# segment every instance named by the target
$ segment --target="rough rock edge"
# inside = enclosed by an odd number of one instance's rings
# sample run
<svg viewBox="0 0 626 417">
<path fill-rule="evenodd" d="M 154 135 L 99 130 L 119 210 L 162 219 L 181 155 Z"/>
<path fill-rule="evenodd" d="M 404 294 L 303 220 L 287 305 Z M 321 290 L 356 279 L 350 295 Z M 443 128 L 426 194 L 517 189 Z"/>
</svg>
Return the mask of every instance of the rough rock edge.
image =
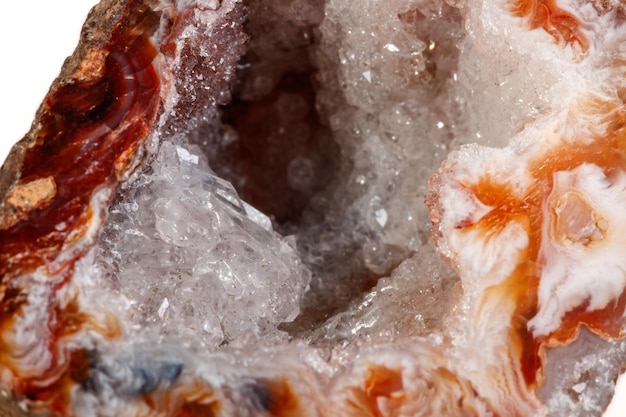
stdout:
<svg viewBox="0 0 626 417">
<path fill-rule="evenodd" d="M 58 76 L 51 85 L 46 96 L 58 86 L 78 80 L 86 80 L 100 75 L 106 57 L 102 47 L 110 37 L 122 13 L 127 0 L 103 0 L 91 9 L 81 31 L 79 43 L 72 55 L 66 58 Z M 30 129 L 23 138 L 12 147 L 8 156 L 0 169 L 0 220 L 11 213 L 14 209 L 5 205 L 7 195 L 11 192 L 20 178 L 24 155 L 35 139 L 41 127 L 39 121 L 46 106 L 45 99 L 38 108 Z M 6 395 L 0 395 L 0 415 L 7 417 L 24 417 L 29 416 L 16 402 Z M 89 55 L 92 63 L 94 58 L 98 59 L 100 66 L 82 67 L 83 63 L 89 61 Z"/>
<path fill-rule="evenodd" d="M 103 45 L 108 41 L 120 18 L 128 0 L 103 0 L 92 8 L 82 28 L 78 45 L 73 54 L 66 59 L 57 78 L 52 83 L 46 97 L 57 87 L 79 80 L 86 81 L 93 78 L 99 78 L 102 72 L 106 56 L 103 50 Z M 6 204 L 6 197 L 14 188 L 21 176 L 21 168 L 25 154 L 37 136 L 41 127 L 39 122 L 46 107 L 46 99 L 44 99 L 37 111 L 29 132 L 19 141 L 12 148 L 0 170 L 0 220 L 10 216 L 14 211 L 13 207 Z M 93 63 L 95 61 L 99 65 L 83 66 L 86 62 Z"/>
<path fill-rule="evenodd" d="M 7 158 L 0 168 L 0 229 L 5 219 L 9 225 L 10 220 L 20 216 L 20 207 L 10 203 L 11 196 L 19 189 L 24 159 L 29 149 L 34 146 L 42 128 L 41 119 L 49 108 L 49 99 L 55 91 L 67 85 L 97 81 L 102 77 L 107 56 L 107 45 L 120 25 L 129 6 L 133 0 L 101 0 L 90 11 L 82 27 L 78 44 L 73 53 L 65 60 L 57 77 L 52 83 L 45 97 L 37 110 L 29 131 L 23 138 L 13 145 Z M 157 112 L 158 116 L 153 125 L 143 152 L 140 157 L 143 163 L 131 168 L 136 172 L 140 165 L 147 162 L 158 147 L 157 143 L 164 139 L 163 134 L 170 119 L 162 102 L 172 99 L 171 95 L 176 93 L 176 88 L 171 83 L 171 79 L 165 79 L 163 86 L 167 92 L 161 91 L 161 104 Z M 216 8 L 210 7 L 205 8 L 203 2 L 186 2 L 181 0 L 183 13 L 187 8 L 197 8 L 202 11 L 216 11 L 220 9 L 218 20 L 222 20 L 232 13 L 236 13 L 235 21 L 241 21 L 245 15 L 241 8 L 241 0 L 219 1 Z M 26 417 L 32 415 L 27 409 L 29 404 L 7 391 L 0 390 L 0 417 Z M 136 2 L 154 9 L 171 9 L 181 12 L 176 2 L 168 0 L 143 0 Z M 175 76 L 181 71 L 178 53 L 170 51 L 166 59 L 169 76 Z M 38 201 L 46 198 L 36 189 L 30 196 L 32 200 Z M 198 16 L 194 14 L 193 22 L 211 26 L 215 20 L 197 21 Z M 173 40 L 169 31 L 166 36 L 156 42 L 166 44 Z M 242 31 L 240 46 L 245 44 L 246 38 Z M 133 178 L 123 178 L 121 186 L 125 182 L 132 182 Z M 165 137 L 170 137 L 177 132 L 166 132 Z M 0 283 L 6 278 L 0 275 Z M 156 64 L 163 65 L 165 60 Z"/>
</svg>

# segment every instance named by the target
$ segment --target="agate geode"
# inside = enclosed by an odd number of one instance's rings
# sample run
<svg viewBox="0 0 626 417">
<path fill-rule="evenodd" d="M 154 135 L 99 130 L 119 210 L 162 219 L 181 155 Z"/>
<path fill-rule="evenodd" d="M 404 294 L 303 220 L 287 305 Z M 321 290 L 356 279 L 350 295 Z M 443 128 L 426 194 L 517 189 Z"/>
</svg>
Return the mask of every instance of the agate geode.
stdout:
<svg viewBox="0 0 626 417">
<path fill-rule="evenodd" d="M 626 144 L 624 99 L 624 9 L 619 1 L 533 0 L 264 0 L 103 0 L 88 16 L 77 51 L 69 58 L 40 108 L 31 131 L 13 149 L 0 174 L 0 387 L 7 397 L 0 409 L 3 413 L 60 416 L 600 416 L 608 403 L 625 356 L 624 329 L 626 270 Z"/>
</svg>

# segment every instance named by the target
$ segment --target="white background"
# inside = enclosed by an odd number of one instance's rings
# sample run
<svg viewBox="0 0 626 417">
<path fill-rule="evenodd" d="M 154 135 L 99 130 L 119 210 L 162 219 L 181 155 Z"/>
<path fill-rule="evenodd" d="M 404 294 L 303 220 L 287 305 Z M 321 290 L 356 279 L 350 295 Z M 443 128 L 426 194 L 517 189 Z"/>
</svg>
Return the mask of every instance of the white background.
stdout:
<svg viewBox="0 0 626 417">
<path fill-rule="evenodd" d="M 29 130 L 34 114 L 53 80 L 57 75 L 65 58 L 72 52 L 77 42 L 81 26 L 90 8 L 95 4 L 95 0 L 24 0 L 3 2 L 2 9 L 3 20 L 0 26 L 0 51 L 2 55 L 2 64 L 0 64 L 0 118 L 2 129 L 0 133 L 0 161 L 4 160 L 12 144 L 18 140 Z M 604 417 L 626 417 L 626 378 L 622 376 L 616 397 Z"/>
<path fill-rule="evenodd" d="M 21 138 L 30 128 L 34 114 L 52 82 L 58 74 L 65 58 L 71 54 L 77 43 L 82 23 L 96 0 L 20 0 L 16 1 L 4 1 L 1 6 L 2 20 L 0 27 L 0 52 L 2 57 L 0 61 L 0 118 L 2 129 L 0 133 L 0 161 L 4 160 L 12 144 Z"/>
</svg>

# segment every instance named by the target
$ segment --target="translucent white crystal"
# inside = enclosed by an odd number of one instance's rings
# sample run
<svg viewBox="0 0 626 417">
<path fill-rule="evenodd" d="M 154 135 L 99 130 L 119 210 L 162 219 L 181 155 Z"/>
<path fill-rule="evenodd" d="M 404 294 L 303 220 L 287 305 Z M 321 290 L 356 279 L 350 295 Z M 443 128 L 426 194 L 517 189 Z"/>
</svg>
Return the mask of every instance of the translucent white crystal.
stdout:
<svg viewBox="0 0 626 417">
<path fill-rule="evenodd" d="M 427 0 L 373 1 L 349 2 L 338 0 L 328 0 L 325 6 L 326 18 L 320 26 L 320 43 L 315 50 L 320 82 L 317 101 L 322 114 L 327 115 L 336 140 L 353 166 L 345 175 L 335 197 L 335 205 L 357 217 L 363 231 L 373 239 L 414 249 L 426 242 L 418 237 L 420 231 L 426 233 L 428 226 L 427 212 L 422 200 L 428 178 L 446 153 L 439 151 L 449 144 L 453 134 L 465 133 L 458 112 L 456 85 L 450 77 L 457 69 L 458 45 L 463 36 L 461 15 L 458 10 L 439 2 Z M 346 222 L 343 229 L 335 232 L 349 236 L 355 231 L 351 222 Z M 379 197 L 381 206 L 371 214 L 368 203 L 375 197 Z M 354 187 L 355 182 L 366 187 Z"/>
<path fill-rule="evenodd" d="M 412 256 L 400 264 L 393 272 L 389 278 L 380 279 L 375 287 L 365 296 L 345 311 L 330 318 L 316 336 L 332 340 L 349 340 L 356 337 L 362 340 L 382 341 L 413 335 L 427 335 L 434 329 L 442 328 L 460 293 L 456 276 L 450 267 L 439 262 L 432 247 L 426 244 Z M 364 257 L 369 268 L 380 268 L 383 259 L 389 259 L 394 248 L 372 247 L 363 249 L 369 253 Z M 383 266 L 381 270 L 375 270 L 378 274 L 390 268 Z M 398 254 L 403 258 L 407 254 Z"/>
<path fill-rule="evenodd" d="M 607 342 L 594 335 L 582 327 L 578 339 L 569 346 L 552 349 L 548 354 L 547 360 L 548 367 L 546 371 L 547 380 L 538 392 L 546 400 L 549 417 L 581 417 L 593 415 L 601 415 L 604 406 L 610 397 L 614 386 L 614 381 L 620 373 L 622 360 L 626 351 L 626 340 Z"/>
<path fill-rule="evenodd" d="M 273 232 L 269 218 L 241 201 L 230 184 L 212 174 L 201 151 L 195 147 L 165 142 L 147 175 L 111 209 L 111 219 L 102 235 L 98 260 L 109 280 L 109 285 L 130 301 L 132 322 L 164 335 L 183 337 L 191 341 L 198 340 L 214 347 L 249 334 L 280 337 L 276 329 L 279 323 L 293 320 L 299 311 L 299 301 L 310 280 L 309 273 L 296 256 L 290 243 Z"/>
</svg>

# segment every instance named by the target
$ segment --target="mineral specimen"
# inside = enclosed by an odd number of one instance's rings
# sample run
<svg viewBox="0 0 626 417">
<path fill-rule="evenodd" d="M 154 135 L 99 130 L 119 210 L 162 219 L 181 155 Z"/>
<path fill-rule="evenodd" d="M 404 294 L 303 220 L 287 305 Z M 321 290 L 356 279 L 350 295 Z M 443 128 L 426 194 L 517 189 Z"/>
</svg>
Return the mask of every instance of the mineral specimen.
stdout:
<svg viewBox="0 0 626 417">
<path fill-rule="evenodd" d="M 39 111 L 33 129 L 15 147 L 0 173 L 0 387 L 7 398 L 0 403 L 2 413 L 60 416 L 599 416 L 607 405 L 625 356 L 626 263 L 623 259 L 626 192 L 624 81 L 626 33 L 623 7 L 619 1 L 568 0 L 104 0 L 90 13 L 78 48 L 64 66 Z"/>
</svg>

